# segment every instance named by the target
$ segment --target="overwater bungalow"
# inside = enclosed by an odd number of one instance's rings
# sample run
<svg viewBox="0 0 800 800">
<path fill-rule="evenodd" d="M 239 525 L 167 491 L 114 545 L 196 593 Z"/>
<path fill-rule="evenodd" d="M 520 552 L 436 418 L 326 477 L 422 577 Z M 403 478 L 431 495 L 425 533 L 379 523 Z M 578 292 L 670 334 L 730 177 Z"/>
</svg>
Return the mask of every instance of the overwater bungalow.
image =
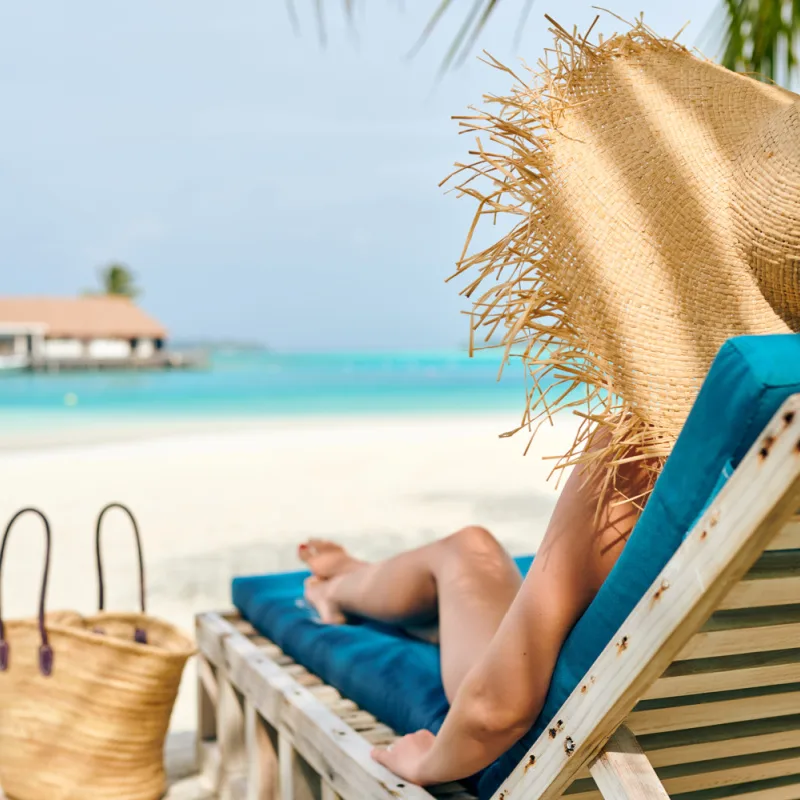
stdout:
<svg viewBox="0 0 800 800">
<path fill-rule="evenodd" d="M 54 370 L 73 369 L 162 368 L 196 366 L 201 362 L 197 357 L 170 351 L 167 347 L 168 336 L 166 328 L 128 298 L 117 296 L 86 296 L 74 298 L 0 297 L 0 369 Z"/>
</svg>

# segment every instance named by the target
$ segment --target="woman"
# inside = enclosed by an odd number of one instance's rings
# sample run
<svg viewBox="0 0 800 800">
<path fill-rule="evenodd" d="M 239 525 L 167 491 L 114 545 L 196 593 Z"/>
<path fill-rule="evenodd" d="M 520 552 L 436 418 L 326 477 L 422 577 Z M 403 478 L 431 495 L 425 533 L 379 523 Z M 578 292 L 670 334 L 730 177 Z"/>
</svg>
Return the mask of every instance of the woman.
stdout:
<svg viewBox="0 0 800 800">
<path fill-rule="evenodd" d="M 560 648 L 574 623 L 590 603 L 621 552 L 640 510 L 629 498 L 640 496 L 652 480 L 642 460 L 620 465 L 614 491 L 607 494 L 598 510 L 598 485 L 586 480 L 585 469 L 576 466 L 561 493 L 537 556 L 524 582 L 512 559 L 487 529 L 469 526 L 444 539 L 378 563 L 361 562 L 333 543 L 314 539 L 300 547 L 300 555 L 315 576 L 307 580 L 306 595 L 326 623 L 344 623 L 347 613 L 404 626 L 418 632 L 438 622 L 442 679 L 451 709 L 438 735 L 423 730 L 405 736 L 386 749 L 375 749 L 373 757 L 403 779 L 424 785 L 462 779 L 489 765 L 529 730 L 542 707 Z"/>
<path fill-rule="evenodd" d="M 488 96 L 485 110 L 460 118 L 461 130 L 479 138 L 472 163 L 457 166 L 458 194 L 478 202 L 457 275 L 469 278 L 464 294 L 473 299 L 472 333 L 504 331 L 501 344 L 523 359 L 533 380 L 528 400 L 543 416 L 576 406 L 574 395 L 586 391 L 585 424 L 598 423 L 594 451 L 582 454 L 615 488 L 607 494 L 588 478 L 587 467 L 576 467 L 566 484 L 533 565 L 524 583 L 508 555 L 487 530 L 469 527 L 441 541 L 377 564 L 360 563 L 334 544 L 312 541 L 301 552 L 315 576 L 308 583 L 306 596 L 328 622 L 343 622 L 348 613 L 416 627 L 437 618 L 443 683 L 452 707 L 437 736 L 421 730 L 374 754 L 375 759 L 411 782 L 427 784 L 463 778 L 490 764 L 527 731 L 541 710 L 560 647 L 614 565 L 639 514 L 633 499 L 646 496 L 658 465 L 668 456 L 716 352 L 730 336 L 787 332 L 800 330 L 800 194 L 800 99 L 695 57 L 674 39 L 659 38 L 640 21 L 627 33 L 593 44 L 554 24 L 555 43 L 530 86 L 520 82 L 507 98 Z M 469 253 L 479 223 L 505 221 L 501 239 L 477 253 Z M 573 463 L 581 433 L 559 464 Z M 607 452 L 617 452 L 618 461 L 602 463 Z"/>
</svg>

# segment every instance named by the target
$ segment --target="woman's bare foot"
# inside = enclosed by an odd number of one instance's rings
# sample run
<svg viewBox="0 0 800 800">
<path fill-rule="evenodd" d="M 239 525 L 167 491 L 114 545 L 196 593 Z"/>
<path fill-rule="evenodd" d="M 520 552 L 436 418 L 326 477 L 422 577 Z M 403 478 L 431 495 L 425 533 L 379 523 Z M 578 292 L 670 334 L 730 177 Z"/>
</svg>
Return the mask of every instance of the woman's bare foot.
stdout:
<svg viewBox="0 0 800 800">
<path fill-rule="evenodd" d="M 299 558 L 306 563 L 311 572 L 319 578 L 328 579 L 352 571 L 366 563 L 353 557 L 341 546 L 331 541 L 312 538 L 298 548 Z"/>
<path fill-rule="evenodd" d="M 344 624 L 347 620 L 345 614 L 333 599 L 333 590 L 340 577 L 361 567 L 367 563 L 353 557 L 341 546 L 328 540 L 311 538 L 299 547 L 298 554 L 313 574 L 304 583 L 304 594 L 306 601 L 315 608 L 322 622 L 330 624 Z M 438 621 L 428 624 L 404 625 L 398 622 L 398 627 L 402 627 L 411 635 L 428 643 L 439 644 Z"/>
<path fill-rule="evenodd" d="M 305 599 L 315 608 L 322 622 L 329 624 L 342 624 L 346 622 L 345 616 L 332 598 L 332 588 L 336 578 L 328 579 L 313 576 L 306 579 L 304 586 Z"/>
</svg>

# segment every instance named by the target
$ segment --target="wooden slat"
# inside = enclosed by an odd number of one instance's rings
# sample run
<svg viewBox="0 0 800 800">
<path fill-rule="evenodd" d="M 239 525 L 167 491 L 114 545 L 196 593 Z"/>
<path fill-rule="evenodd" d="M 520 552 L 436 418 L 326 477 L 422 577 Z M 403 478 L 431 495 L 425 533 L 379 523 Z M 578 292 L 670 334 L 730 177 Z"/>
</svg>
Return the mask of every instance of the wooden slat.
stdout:
<svg viewBox="0 0 800 800">
<path fill-rule="evenodd" d="M 672 800 L 797 800 L 800 796 L 800 775 L 786 777 L 750 783 L 736 786 L 713 789 L 675 795 Z"/>
<path fill-rule="evenodd" d="M 800 550 L 781 550 L 776 552 L 766 552 L 761 556 L 741 582 L 732 588 L 720 604 L 719 609 L 737 609 L 796 604 L 800 603 Z"/>
<path fill-rule="evenodd" d="M 377 719 L 371 714 L 360 709 L 357 710 L 338 714 L 349 726 L 355 730 L 369 729 L 377 723 Z"/>
<path fill-rule="evenodd" d="M 641 736 L 637 740 L 655 768 L 708 761 L 737 756 L 800 748 L 800 715 L 755 720 Z M 577 778 L 582 779 L 591 777 L 587 766 L 578 773 Z"/>
<path fill-rule="evenodd" d="M 659 771 L 663 776 L 664 783 L 670 795 L 736 785 L 797 774 L 800 770 L 800 753 L 795 750 L 782 755 L 772 753 L 723 759 L 718 762 L 706 762 L 703 767 L 713 765 L 717 768 L 695 773 L 688 772 L 685 765 L 681 767 L 666 768 Z"/>
<path fill-rule="evenodd" d="M 793 750 L 776 753 L 749 755 L 696 764 L 690 764 L 658 769 L 657 775 L 670 797 L 687 793 L 718 789 L 794 775 L 800 771 L 800 751 Z M 609 795 L 597 779 L 593 766 L 592 773 L 594 780 L 577 781 L 565 794 L 565 800 L 594 800 L 601 797 L 614 798 L 618 795 Z"/>
<path fill-rule="evenodd" d="M 781 530 L 773 540 L 769 544 L 767 550 L 783 550 L 800 549 L 800 516 L 795 515 Z"/>
<path fill-rule="evenodd" d="M 355 708 L 355 704 L 349 700 L 343 699 L 340 693 L 334 687 L 324 684 L 319 686 L 307 687 L 308 691 L 323 704 L 333 707 L 337 705 L 348 704 Z"/>
<path fill-rule="evenodd" d="M 770 786 L 768 781 L 722 787 L 706 790 L 671 795 L 671 800 L 798 800 L 800 796 L 800 775 L 788 784 Z M 587 791 L 569 795 L 563 795 L 564 799 L 573 800 L 605 800 L 599 790 Z"/>
<path fill-rule="evenodd" d="M 249 621 L 242 618 L 237 614 L 231 618 L 230 623 L 237 632 L 247 637 L 255 637 L 260 636 L 258 632 Z"/>
<path fill-rule="evenodd" d="M 561 794 L 583 764 L 593 758 L 655 680 L 663 674 L 689 640 L 730 590 L 749 570 L 800 505 L 800 395 L 786 401 L 699 521 L 592 667 L 586 682 L 574 691 L 554 718 L 563 722 L 555 739 L 544 733 L 494 795 L 505 800 L 536 796 L 537 800 L 553 800 Z M 532 755 L 536 767 L 526 769 Z M 795 645 L 796 641 L 789 645 L 778 645 L 782 650 Z"/>
<path fill-rule="evenodd" d="M 631 732 L 622 726 L 611 738 L 590 768 L 592 778 L 606 800 L 669 800 L 667 793 L 649 761 Z"/>
<path fill-rule="evenodd" d="M 286 671 L 301 685 L 307 687 L 320 685 L 323 683 L 320 678 L 312 674 L 304 667 L 298 664 L 294 664 L 294 665 L 286 667 Z"/>
<path fill-rule="evenodd" d="M 676 660 L 685 660 L 746 653 L 788 649 L 800 642 L 800 622 L 761 628 L 743 628 L 725 631 L 717 631 L 696 634 L 681 652 Z"/>
<path fill-rule="evenodd" d="M 793 604 L 800 602 L 800 576 L 785 577 L 768 580 L 744 580 L 738 583 L 723 600 L 720 605 L 720 609 L 730 609 Z"/>
<path fill-rule="evenodd" d="M 248 637 L 251 642 L 266 655 L 272 658 L 280 655 L 284 655 L 282 650 L 273 642 L 260 634 L 256 636 Z"/>
<path fill-rule="evenodd" d="M 646 701 L 641 702 L 625 721 L 636 736 L 751 720 L 800 714 L 800 687 L 793 683 L 790 690 L 780 687 L 764 687 L 759 694 L 745 690 L 740 692 L 721 692 L 706 696 L 673 699 Z M 690 702 L 679 703 L 684 699 Z"/>
<path fill-rule="evenodd" d="M 759 789 L 754 786 L 752 791 L 739 791 L 737 787 L 732 787 L 731 791 L 706 795 L 709 798 L 713 797 L 716 800 L 797 800 L 800 796 L 800 783 L 794 783 L 787 786 L 781 786 L 764 789 Z M 699 798 L 701 795 L 689 794 L 681 796 L 681 799 Z"/>
<path fill-rule="evenodd" d="M 747 573 L 745 580 L 762 580 L 778 578 L 795 577 L 800 576 L 800 550 L 765 551 Z"/>
<path fill-rule="evenodd" d="M 677 661 L 747 653 L 796 648 L 800 640 L 800 604 L 763 608 L 752 608 L 718 611 L 691 639 L 678 655 Z"/>
<path fill-rule="evenodd" d="M 800 747 L 800 715 L 779 717 L 719 725 L 658 734 L 641 736 L 638 741 L 655 767 L 717 759 L 725 757 L 789 749 Z"/>
<path fill-rule="evenodd" d="M 800 747 L 800 730 L 792 730 L 784 732 L 753 737 L 700 744 L 658 751 L 646 751 L 648 757 L 655 768 L 682 763 L 692 763 L 707 760 L 713 760 L 730 756 L 746 755 Z"/>
<path fill-rule="evenodd" d="M 431 795 L 423 789 L 401 781 L 371 758 L 371 745 L 314 696 L 313 692 L 301 686 L 282 668 L 217 615 L 212 613 L 200 615 L 198 626 L 198 643 L 203 653 L 217 652 L 220 661 L 214 663 L 219 673 L 226 674 L 228 678 L 263 717 L 291 742 L 292 746 L 323 780 L 342 797 L 363 800 L 431 800 Z M 218 638 L 222 646 L 214 645 Z"/>
<path fill-rule="evenodd" d="M 772 651 L 715 658 L 693 660 L 673 663 L 665 673 L 647 692 L 644 699 L 673 697 L 800 682 L 800 648 L 783 651 Z"/>
<path fill-rule="evenodd" d="M 361 735 L 374 746 L 382 746 L 390 744 L 395 741 L 398 737 L 396 733 L 386 725 L 378 724 L 367 731 L 361 732 Z"/>
</svg>

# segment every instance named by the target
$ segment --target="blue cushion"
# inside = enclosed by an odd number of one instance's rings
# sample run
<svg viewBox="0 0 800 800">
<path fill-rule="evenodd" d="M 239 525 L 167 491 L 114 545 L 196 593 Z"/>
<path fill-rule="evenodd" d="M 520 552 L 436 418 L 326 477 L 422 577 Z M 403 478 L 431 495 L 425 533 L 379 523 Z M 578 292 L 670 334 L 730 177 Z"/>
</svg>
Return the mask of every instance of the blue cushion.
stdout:
<svg viewBox="0 0 800 800">
<path fill-rule="evenodd" d="M 721 348 L 650 499 L 619 560 L 589 608 L 574 627 L 562 648 L 541 715 L 527 736 L 475 778 L 480 798 L 490 797 L 557 712 L 677 548 L 691 526 L 787 396 L 800 392 L 800 334 L 733 338 Z M 235 579 L 233 586 L 234 604 L 253 625 L 297 660 L 399 732 L 440 728 L 448 707 L 441 685 L 437 648 L 381 626 L 368 624 L 334 627 L 319 625 L 300 601 L 304 572 L 287 575 Z M 519 563 L 524 573 L 530 565 L 530 558 Z"/>
<path fill-rule="evenodd" d="M 395 730 L 404 733 L 424 728 L 438 730 L 449 707 L 442 687 L 438 647 L 410 637 L 395 628 L 365 621 L 354 625 L 334 626 L 320 624 L 315 615 L 302 600 L 303 582 L 309 573 L 300 571 L 273 575 L 236 578 L 233 582 L 233 602 L 245 618 L 286 653 Z M 522 557 L 515 560 L 523 575 L 528 571 L 533 557 Z"/>
</svg>

